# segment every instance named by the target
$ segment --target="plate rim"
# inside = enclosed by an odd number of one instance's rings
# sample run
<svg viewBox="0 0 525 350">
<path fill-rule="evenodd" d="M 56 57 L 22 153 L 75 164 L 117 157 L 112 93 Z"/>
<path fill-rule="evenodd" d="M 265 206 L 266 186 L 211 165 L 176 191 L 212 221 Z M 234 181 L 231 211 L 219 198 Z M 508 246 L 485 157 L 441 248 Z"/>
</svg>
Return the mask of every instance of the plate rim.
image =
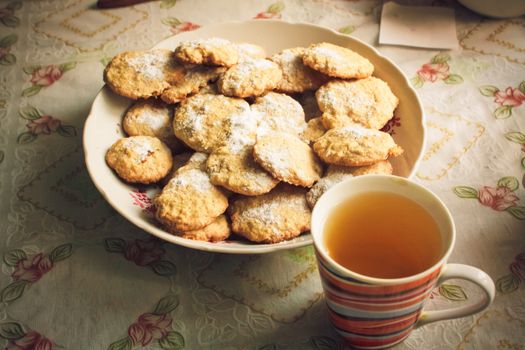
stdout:
<svg viewBox="0 0 525 350">
<path fill-rule="evenodd" d="M 91 127 L 95 106 L 99 100 L 103 99 L 105 94 L 112 93 L 105 83 L 96 94 L 84 123 L 82 141 L 84 160 L 90 179 L 106 202 L 125 219 L 145 232 L 170 243 L 189 248 L 208 252 L 234 254 L 260 254 L 302 247 L 313 244 L 313 240 L 309 233 L 301 235 L 292 240 L 270 244 L 255 244 L 244 247 L 233 247 L 226 243 L 218 243 L 190 240 L 169 233 L 159 228 L 152 231 L 143 221 L 126 214 L 114 199 L 108 196 L 104 188 L 97 180 L 94 169 L 90 166 L 87 135 Z M 355 42 L 368 48 L 381 59 L 387 62 L 400 72 L 403 79 L 404 88 L 408 88 L 415 98 L 415 102 L 421 115 L 420 126 L 423 133 L 422 144 L 413 166 L 409 174 L 406 178 L 410 179 L 414 177 L 422 159 L 427 142 L 427 135 L 426 118 L 421 101 L 416 91 L 410 83 L 408 78 L 398 65 L 371 45 L 359 39 L 349 35 L 340 33 L 333 29 L 315 24 L 298 21 L 288 21 L 267 19 L 263 20 L 250 19 L 222 22 L 209 24 L 190 32 L 184 32 L 172 35 L 154 44 L 150 49 L 158 48 L 165 42 L 171 40 L 175 37 L 180 37 L 187 33 L 195 33 L 204 30 L 208 31 L 212 28 L 233 25 L 246 25 L 252 23 L 261 23 L 296 26 L 305 26 L 324 31 L 341 38 Z"/>
</svg>

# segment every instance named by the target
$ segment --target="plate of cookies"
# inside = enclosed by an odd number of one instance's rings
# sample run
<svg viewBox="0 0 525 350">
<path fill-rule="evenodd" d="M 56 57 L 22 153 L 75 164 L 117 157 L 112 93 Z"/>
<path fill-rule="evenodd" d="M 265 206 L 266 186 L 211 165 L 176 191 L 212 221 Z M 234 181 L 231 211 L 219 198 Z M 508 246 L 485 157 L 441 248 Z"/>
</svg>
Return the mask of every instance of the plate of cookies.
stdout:
<svg viewBox="0 0 525 350">
<path fill-rule="evenodd" d="M 311 211 L 317 200 L 329 187 L 350 177 L 371 174 L 393 174 L 409 178 L 414 173 L 426 142 L 421 103 L 409 82 L 397 66 L 370 46 L 349 36 L 315 25 L 268 20 L 252 20 L 211 25 L 168 38 L 149 50 L 120 52 L 108 64 L 104 72 L 105 85 L 95 99 L 84 127 L 84 149 L 87 169 L 95 185 L 107 201 L 124 217 L 145 231 L 168 242 L 199 250 L 239 254 L 264 253 L 311 244 L 310 227 Z"/>
</svg>

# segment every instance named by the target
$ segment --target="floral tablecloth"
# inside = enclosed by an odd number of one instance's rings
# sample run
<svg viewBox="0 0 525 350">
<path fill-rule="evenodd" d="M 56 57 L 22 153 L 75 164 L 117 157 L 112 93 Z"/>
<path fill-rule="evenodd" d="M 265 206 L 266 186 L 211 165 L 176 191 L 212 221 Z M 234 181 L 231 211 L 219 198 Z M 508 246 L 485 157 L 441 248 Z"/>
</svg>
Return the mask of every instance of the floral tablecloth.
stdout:
<svg viewBox="0 0 525 350">
<path fill-rule="evenodd" d="M 525 18 L 495 20 L 483 18 L 450 1 L 430 1 L 426 4 L 454 7 L 460 50 L 449 51 L 377 46 L 381 2 L 368 0 L 340 1 L 317 0 L 261 1 L 162 0 L 113 10 L 97 10 L 93 0 L 19 1 L 0 1 L 0 246 L 2 255 L 0 281 L 0 343 L 8 349 L 259 349 L 338 349 L 343 347 L 329 323 L 311 247 L 258 256 L 231 256 L 190 250 L 154 240 L 115 213 L 96 191 L 85 170 L 81 145 L 82 127 L 92 102 L 102 84 L 102 70 L 109 59 L 119 51 L 148 48 L 165 37 L 211 23 L 254 18 L 309 22 L 326 26 L 370 43 L 396 62 L 411 79 L 424 104 L 428 134 L 427 149 L 415 179 L 436 192 L 450 208 L 457 223 L 458 241 L 450 261 L 475 265 L 488 272 L 498 285 L 495 302 L 489 309 L 475 316 L 433 324 L 416 330 L 398 349 L 525 349 L 525 37 Z M 474 300 L 479 292 L 474 286 L 451 280 L 432 293 L 429 308 L 451 307 Z"/>
</svg>

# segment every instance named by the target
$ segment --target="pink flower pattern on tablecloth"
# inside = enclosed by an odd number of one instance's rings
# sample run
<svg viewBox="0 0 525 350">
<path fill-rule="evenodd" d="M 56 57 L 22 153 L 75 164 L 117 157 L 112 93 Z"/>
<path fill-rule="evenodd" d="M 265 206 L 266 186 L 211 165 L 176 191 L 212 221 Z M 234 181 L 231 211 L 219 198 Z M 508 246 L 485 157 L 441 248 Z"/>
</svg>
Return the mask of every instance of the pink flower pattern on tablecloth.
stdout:
<svg viewBox="0 0 525 350">
<path fill-rule="evenodd" d="M 30 75 L 29 81 L 32 85 L 22 91 L 22 96 L 27 97 L 35 95 L 40 92 L 42 88 L 46 88 L 52 85 L 56 82 L 61 79 L 64 73 L 76 67 L 76 62 L 70 62 L 58 65 L 52 64 L 44 66 L 39 65 L 26 67 L 22 70 L 27 74 Z"/>
<path fill-rule="evenodd" d="M 417 88 L 422 87 L 425 82 L 434 83 L 441 81 L 447 84 L 458 84 L 463 82 L 463 78 L 459 75 L 450 72 L 450 67 L 448 63 L 451 59 L 450 55 L 443 53 L 441 53 L 434 56 L 429 63 L 424 64 L 416 71 L 416 75 L 411 80 L 412 84 Z"/>
<path fill-rule="evenodd" d="M 138 320 L 128 328 L 128 334 L 132 341 L 133 345 L 140 345 L 145 346 L 149 344 L 150 342 L 164 338 L 169 333 L 172 320 L 168 314 L 158 315 L 150 313 L 146 313 L 139 316 Z"/>
<path fill-rule="evenodd" d="M 53 350 L 53 342 L 39 333 L 34 331 L 30 331 L 20 338 L 9 340 L 5 349 L 6 350 Z"/>
<path fill-rule="evenodd" d="M 28 106 L 20 109 L 19 112 L 20 116 L 27 121 L 26 125 L 27 131 L 23 132 L 18 135 L 17 142 L 20 144 L 26 144 L 35 141 L 39 136 L 46 135 L 50 135 L 57 132 L 60 136 L 71 137 L 78 135 L 75 127 L 64 123 L 59 119 L 41 112 L 36 108 L 32 106 Z"/>
<path fill-rule="evenodd" d="M 514 109 L 520 107 L 525 101 L 525 79 L 516 87 L 508 86 L 503 90 L 501 90 L 497 87 L 493 85 L 484 85 L 479 88 L 480 93 L 484 96 L 493 98 L 493 102 L 497 105 L 493 112 L 493 116 L 498 119 L 503 119 L 508 118 L 511 116 Z"/>
<path fill-rule="evenodd" d="M 43 275 L 50 271 L 53 267 L 53 263 L 50 259 L 49 256 L 45 256 L 41 253 L 35 255 L 32 259 L 24 259 L 19 261 L 11 275 L 14 281 L 22 280 L 28 282 L 33 283 L 41 279 Z"/>
<path fill-rule="evenodd" d="M 509 264 L 508 268 L 510 273 L 504 276 L 499 278 L 496 282 L 496 286 L 499 291 L 503 293 L 509 293 L 517 290 L 521 283 L 525 282 L 525 252 L 522 252 L 515 256 L 514 260 Z"/>
<path fill-rule="evenodd" d="M 456 186 L 453 190 L 456 195 L 461 198 L 466 198 L 477 199 L 480 204 L 498 212 L 508 212 L 516 218 L 520 220 L 525 220 L 525 206 L 519 206 L 519 198 L 515 193 L 519 186 L 519 182 L 517 178 L 509 176 L 500 179 L 495 187 L 489 186 L 483 186 L 478 190 L 472 187 L 466 186 Z"/>
<path fill-rule="evenodd" d="M 152 239 L 148 240 L 143 240 L 137 239 L 127 244 L 124 252 L 124 256 L 127 260 L 132 261 L 139 266 L 146 266 L 158 261 L 161 260 L 166 251 L 160 246 L 160 241 Z"/>
<path fill-rule="evenodd" d="M 158 302 L 155 308 L 152 312 L 147 312 L 142 314 L 128 327 L 127 336 L 112 343 L 108 348 L 112 350 L 119 350 L 130 349 L 133 347 L 145 347 L 157 342 L 161 349 L 183 349 L 185 344 L 184 336 L 173 329 L 173 317 L 169 314 L 179 306 L 179 298 L 175 295 L 167 295 Z"/>
<path fill-rule="evenodd" d="M 178 34 L 178 33 L 190 31 L 195 30 L 201 27 L 200 25 L 189 21 L 183 21 L 177 18 L 173 17 L 166 17 L 161 20 L 162 23 L 170 27 L 170 30 L 172 34 Z"/>
<path fill-rule="evenodd" d="M 282 12 L 284 8 L 284 4 L 282 2 L 278 2 L 269 6 L 266 10 L 258 13 L 252 18 L 257 19 L 280 19 L 281 17 L 281 12 Z"/>
<path fill-rule="evenodd" d="M 54 248 L 50 253 L 46 254 L 41 252 L 33 255 L 28 255 L 23 249 L 16 249 L 5 252 L 3 260 L 5 264 L 13 268 L 11 273 L 12 283 L 4 287 L 0 292 L 0 298 L 2 302 L 11 302 L 21 297 L 27 287 L 38 282 L 40 280 L 53 269 L 56 263 L 69 257 L 72 251 L 72 244 L 64 244 Z"/>
</svg>

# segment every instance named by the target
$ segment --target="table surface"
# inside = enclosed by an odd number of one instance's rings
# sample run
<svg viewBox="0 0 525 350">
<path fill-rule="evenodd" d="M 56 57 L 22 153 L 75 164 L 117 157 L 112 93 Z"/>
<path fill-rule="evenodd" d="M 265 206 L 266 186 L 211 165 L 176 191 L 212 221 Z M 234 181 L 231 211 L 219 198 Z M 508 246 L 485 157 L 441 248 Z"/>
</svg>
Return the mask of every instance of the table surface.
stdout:
<svg viewBox="0 0 525 350">
<path fill-rule="evenodd" d="M 490 20 L 474 14 L 452 1 L 427 1 L 455 8 L 460 50 L 445 51 L 377 45 L 381 1 L 260 1 L 162 0 L 113 10 L 97 11 L 92 0 L 50 1 L 0 1 L 0 243 L 2 255 L 0 285 L 0 342 L 8 349 L 181 349 L 184 343 L 186 349 L 335 349 L 344 347 L 328 323 L 326 309 L 311 247 L 257 256 L 232 256 L 195 251 L 154 240 L 119 216 L 106 204 L 90 181 L 84 165 L 81 144 L 82 127 L 96 93 L 102 85 L 102 70 L 112 56 L 124 50 L 148 48 L 170 35 L 212 23 L 236 20 L 270 18 L 319 24 L 356 37 L 379 48 L 381 52 L 395 61 L 412 81 L 424 105 L 428 135 L 427 148 L 415 179 L 437 193 L 452 211 L 458 230 L 457 244 L 450 261 L 474 265 L 486 271 L 496 281 L 497 293 L 493 306 L 476 316 L 432 324 L 416 330 L 398 349 L 524 349 L 525 338 L 525 18 Z M 452 307 L 475 300 L 480 292 L 470 284 L 450 280 L 432 294 L 428 308 Z"/>
</svg>

